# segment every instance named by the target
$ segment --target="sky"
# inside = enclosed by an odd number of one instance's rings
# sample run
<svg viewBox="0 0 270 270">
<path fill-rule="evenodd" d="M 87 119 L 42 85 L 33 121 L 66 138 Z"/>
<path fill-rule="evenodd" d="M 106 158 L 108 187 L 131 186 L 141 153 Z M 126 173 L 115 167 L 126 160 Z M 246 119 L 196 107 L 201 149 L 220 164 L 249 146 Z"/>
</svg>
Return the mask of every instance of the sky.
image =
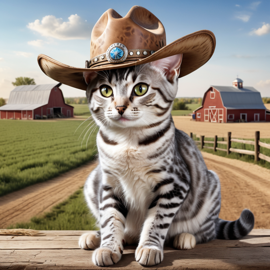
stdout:
<svg viewBox="0 0 270 270">
<path fill-rule="evenodd" d="M 84 69 L 85 61 L 90 59 L 90 40 L 92 28 L 100 17 L 107 9 L 112 8 L 124 17 L 132 6 L 137 5 L 145 7 L 158 17 L 165 27 L 166 32 L 167 44 L 193 32 L 205 29 L 212 31 L 215 35 L 217 43 L 215 52 L 211 59 L 202 67 L 179 80 L 178 97 L 202 97 L 205 91 L 212 85 L 230 86 L 237 76 L 244 81 L 244 86 L 252 86 L 261 92 L 262 97 L 270 97 L 270 1 L 266 0 L 259 1 L 237 0 L 182 1 L 158 0 L 131 1 L 83 0 L 70 1 L 66 0 L 26 1 L 0 0 L 0 97 L 8 98 L 10 91 L 14 89 L 12 82 L 19 76 L 34 78 L 37 84 L 46 84 L 55 82 L 41 71 L 37 63 L 37 56 L 42 53 L 65 64 Z M 86 92 L 62 84 L 61 88 L 65 97 L 84 97 Z"/>
</svg>

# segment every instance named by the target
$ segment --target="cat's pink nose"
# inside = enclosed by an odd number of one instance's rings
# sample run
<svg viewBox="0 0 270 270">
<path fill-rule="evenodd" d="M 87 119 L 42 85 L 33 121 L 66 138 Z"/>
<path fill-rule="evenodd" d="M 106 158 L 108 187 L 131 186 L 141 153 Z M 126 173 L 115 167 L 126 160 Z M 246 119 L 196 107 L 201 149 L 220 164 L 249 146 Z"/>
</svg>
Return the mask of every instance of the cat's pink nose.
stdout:
<svg viewBox="0 0 270 270">
<path fill-rule="evenodd" d="M 117 106 L 115 107 L 120 115 L 124 115 L 123 114 L 127 107 L 125 106 Z"/>
</svg>

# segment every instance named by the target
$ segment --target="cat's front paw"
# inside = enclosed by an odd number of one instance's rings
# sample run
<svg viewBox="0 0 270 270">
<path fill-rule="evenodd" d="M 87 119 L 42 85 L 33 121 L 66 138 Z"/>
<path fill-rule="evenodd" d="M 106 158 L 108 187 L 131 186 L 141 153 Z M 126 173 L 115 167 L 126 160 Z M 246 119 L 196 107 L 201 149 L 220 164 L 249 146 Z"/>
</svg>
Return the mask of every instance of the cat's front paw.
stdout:
<svg viewBox="0 0 270 270">
<path fill-rule="evenodd" d="M 151 266 L 156 265 L 162 262 L 163 260 L 163 250 L 160 250 L 159 248 L 151 246 L 138 246 L 135 253 L 135 258 L 137 262 L 144 266 Z"/>
<path fill-rule="evenodd" d="M 92 260 L 95 265 L 100 266 L 108 266 L 112 265 L 116 263 L 120 260 L 122 256 L 122 252 L 120 247 L 119 246 L 119 251 L 114 251 L 111 249 L 106 247 L 102 247 L 97 249 L 96 249 L 94 253 L 93 252 Z"/>
<path fill-rule="evenodd" d="M 100 245 L 100 236 L 99 232 L 89 232 L 80 236 L 79 241 L 79 247 L 83 249 L 93 249 L 91 250 L 98 248 Z"/>
<path fill-rule="evenodd" d="M 193 249 L 196 245 L 196 240 L 194 236 L 194 235 L 187 233 L 182 233 L 180 234 L 175 236 L 173 244 L 174 248 L 183 250 L 184 249 Z"/>
</svg>

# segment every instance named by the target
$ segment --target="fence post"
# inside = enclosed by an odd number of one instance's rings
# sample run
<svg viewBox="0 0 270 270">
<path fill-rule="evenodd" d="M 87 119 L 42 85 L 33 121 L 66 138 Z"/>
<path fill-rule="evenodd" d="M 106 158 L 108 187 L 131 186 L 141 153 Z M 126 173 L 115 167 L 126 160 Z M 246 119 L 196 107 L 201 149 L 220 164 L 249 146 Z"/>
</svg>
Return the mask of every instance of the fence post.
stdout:
<svg viewBox="0 0 270 270">
<path fill-rule="evenodd" d="M 204 143 L 204 136 L 200 136 L 201 142 L 201 149 L 203 149 Z"/>
<path fill-rule="evenodd" d="M 215 135 L 214 140 L 214 151 L 216 152 L 217 143 L 217 139 L 218 139 L 217 135 Z"/>
<path fill-rule="evenodd" d="M 193 138 L 193 134 L 194 133 L 190 132 L 190 138 L 194 139 Z"/>
<path fill-rule="evenodd" d="M 230 153 L 231 143 L 231 132 L 228 132 L 227 137 L 227 155 L 231 154 Z"/>
<path fill-rule="evenodd" d="M 254 150 L 255 154 L 254 157 L 256 162 L 260 160 L 259 156 L 260 152 L 260 147 L 259 143 L 260 139 L 260 133 L 261 132 L 257 131 L 255 133 L 255 141 Z"/>
</svg>

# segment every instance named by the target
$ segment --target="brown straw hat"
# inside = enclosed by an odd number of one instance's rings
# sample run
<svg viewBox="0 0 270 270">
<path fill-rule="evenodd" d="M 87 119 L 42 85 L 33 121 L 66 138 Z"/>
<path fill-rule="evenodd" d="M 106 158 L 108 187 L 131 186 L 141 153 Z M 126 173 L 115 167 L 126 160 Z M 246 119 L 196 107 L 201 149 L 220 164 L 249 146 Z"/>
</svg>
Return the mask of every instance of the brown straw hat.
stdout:
<svg viewBox="0 0 270 270">
<path fill-rule="evenodd" d="M 83 76 L 83 72 L 90 71 L 97 71 L 120 68 L 124 68 L 147 63 L 177 54 L 183 54 L 183 60 L 181 66 L 180 78 L 194 71 L 206 63 L 214 53 L 216 41 L 214 35 L 211 31 L 205 30 L 198 31 L 178 39 L 170 44 L 166 45 L 166 36 L 164 27 L 158 18 L 145 8 L 138 6 L 133 6 L 124 18 L 112 9 L 107 10 L 101 17 L 95 25 L 92 31 L 90 51 L 91 59 L 86 61 L 85 68 L 78 68 L 69 66 L 55 60 L 41 53 L 38 57 L 38 62 L 40 67 L 45 74 L 55 80 L 70 86 L 84 90 L 88 88 Z"/>
</svg>

